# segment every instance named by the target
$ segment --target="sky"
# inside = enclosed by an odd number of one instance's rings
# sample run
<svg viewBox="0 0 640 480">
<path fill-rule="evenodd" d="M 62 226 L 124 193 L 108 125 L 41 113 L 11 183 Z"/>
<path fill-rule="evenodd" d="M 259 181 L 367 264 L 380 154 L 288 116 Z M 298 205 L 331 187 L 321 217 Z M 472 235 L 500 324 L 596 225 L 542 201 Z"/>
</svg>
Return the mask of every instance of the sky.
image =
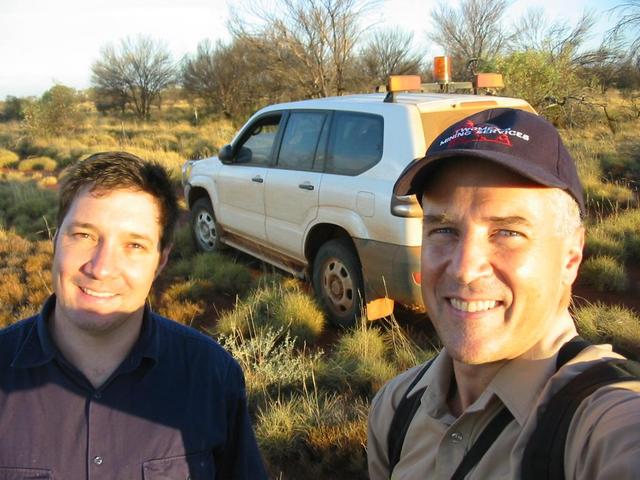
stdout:
<svg viewBox="0 0 640 480">
<path fill-rule="evenodd" d="M 226 41 L 230 38 L 226 26 L 232 0 L 172 0 L 0 0 L 0 100 L 9 95 L 20 96 L 38 96 L 57 83 L 80 89 L 90 87 L 91 66 L 99 57 L 101 49 L 108 44 L 118 45 L 122 38 L 144 35 L 165 43 L 175 60 L 195 51 L 199 42 L 206 39 Z M 438 48 L 430 46 L 425 36 L 430 26 L 429 12 L 436 5 L 436 1 L 418 0 L 383 0 L 382 5 L 368 13 L 368 19 L 376 25 L 402 28 L 414 32 L 415 48 L 429 56 L 443 54 Z M 517 18 L 530 6 L 542 7 L 548 19 L 565 19 L 571 23 L 575 22 L 586 9 L 595 12 L 598 23 L 596 29 L 601 34 L 616 21 L 608 12 L 614 6 L 625 0 L 511 0 L 504 19 Z M 457 0 L 448 0 L 453 6 Z"/>
</svg>

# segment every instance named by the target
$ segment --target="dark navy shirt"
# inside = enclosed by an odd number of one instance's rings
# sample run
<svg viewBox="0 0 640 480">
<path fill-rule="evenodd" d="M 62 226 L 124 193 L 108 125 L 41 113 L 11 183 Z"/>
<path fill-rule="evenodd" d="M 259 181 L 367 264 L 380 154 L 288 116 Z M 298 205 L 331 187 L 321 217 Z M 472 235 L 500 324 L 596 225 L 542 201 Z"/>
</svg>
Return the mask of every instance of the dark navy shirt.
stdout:
<svg viewBox="0 0 640 480">
<path fill-rule="evenodd" d="M 141 334 L 132 351 L 103 386 L 96 390 L 80 372 L 64 359 L 53 343 L 47 327 L 47 320 L 55 304 L 55 297 L 50 297 L 40 314 L 0 331 L 0 479 L 113 480 L 162 479 L 261 479 L 266 477 L 248 415 L 243 375 L 239 366 L 225 350 L 205 335 L 145 310 Z"/>
</svg>

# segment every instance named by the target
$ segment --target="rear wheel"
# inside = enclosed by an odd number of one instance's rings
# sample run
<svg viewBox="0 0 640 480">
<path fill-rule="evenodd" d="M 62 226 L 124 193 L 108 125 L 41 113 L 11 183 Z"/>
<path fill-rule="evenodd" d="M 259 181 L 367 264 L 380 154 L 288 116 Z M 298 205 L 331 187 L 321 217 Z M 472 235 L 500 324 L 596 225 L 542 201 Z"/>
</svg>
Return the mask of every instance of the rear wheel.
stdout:
<svg viewBox="0 0 640 480">
<path fill-rule="evenodd" d="M 334 324 L 346 327 L 353 326 L 361 312 L 363 289 L 363 283 L 360 263 L 356 253 L 348 241 L 340 239 L 335 239 L 327 242 L 320 247 L 314 261 L 312 281 L 315 293 L 328 315 L 330 321 Z"/>
<path fill-rule="evenodd" d="M 210 252 L 219 250 L 224 246 L 220 240 L 219 230 L 210 201 L 206 198 L 200 198 L 193 205 L 191 213 L 191 220 L 192 232 L 198 248 L 200 251 Z"/>
</svg>

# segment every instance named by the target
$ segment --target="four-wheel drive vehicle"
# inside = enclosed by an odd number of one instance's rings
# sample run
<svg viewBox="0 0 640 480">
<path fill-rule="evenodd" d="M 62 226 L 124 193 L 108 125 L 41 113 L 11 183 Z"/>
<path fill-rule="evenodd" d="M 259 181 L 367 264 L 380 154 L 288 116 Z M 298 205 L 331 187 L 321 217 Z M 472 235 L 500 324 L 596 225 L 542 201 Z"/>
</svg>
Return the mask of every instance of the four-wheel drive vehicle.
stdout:
<svg viewBox="0 0 640 480">
<path fill-rule="evenodd" d="M 391 190 L 399 175 L 410 162 L 423 156 L 428 144 L 444 129 L 463 117 L 487 108 L 512 107 L 534 111 L 525 101 L 508 98 L 465 95 L 429 94 L 390 94 L 385 98 L 385 94 L 367 94 L 309 100 L 269 106 L 255 113 L 240 130 L 230 144 L 223 147 L 217 157 L 187 162 L 183 168 L 184 193 L 192 215 L 192 227 L 199 249 L 212 252 L 227 244 L 298 276 L 311 280 L 318 299 L 334 323 L 350 325 L 365 305 L 368 319 L 391 314 L 394 301 L 414 309 L 423 310 L 420 287 L 421 210 L 415 196 L 395 197 Z"/>
</svg>

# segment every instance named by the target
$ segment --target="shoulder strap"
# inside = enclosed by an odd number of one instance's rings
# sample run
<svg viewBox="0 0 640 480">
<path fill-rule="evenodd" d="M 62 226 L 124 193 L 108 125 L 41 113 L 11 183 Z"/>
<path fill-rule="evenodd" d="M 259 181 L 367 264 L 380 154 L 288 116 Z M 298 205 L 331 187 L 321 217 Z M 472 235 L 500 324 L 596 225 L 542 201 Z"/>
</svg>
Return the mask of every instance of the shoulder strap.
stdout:
<svg viewBox="0 0 640 480">
<path fill-rule="evenodd" d="M 419 406 L 426 387 L 419 389 L 409 397 L 409 393 L 424 375 L 433 362 L 432 358 L 419 372 L 407 389 L 398 406 L 391 421 L 388 438 L 389 479 L 391 477 L 393 470 L 400 459 L 402 447 L 410 424 Z M 505 428 L 514 418 L 511 412 L 503 407 L 482 432 L 471 448 L 467 453 L 453 475 L 451 480 L 462 480 L 478 462 Z"/>
<path fill-rule="evenodd" d="M 480 460 L 506 427 L 510 423 L 514 420 L 514 416 L 508 409 L 503 407 L 482 432 L 474 444 L 466 454 L 451 478 L 451 480 L 462 480 Z"/>
<path fill-rule="evenodd" d="M 623 359 L 615 359 L 601 362 L 576 376 L 560 389 L 550 400 L 538 420 L 538 424 L 525 449 L 522 462 L 522 480 L 564 479 L 564 461 L 565 445 L 569 427 L 575 412 L 582 401 L 601 387 L 621 381 L 640 379 L 640 363 Z"/>
<path fill-rule="evenodd" d="M 389 469 L 389 475 L 390 479 L 394 468 L 400 459 L 403 443 L 410 424 L 420 404 L 421 399 L 426 387 L 420 389 L 410 396 L 408 396 L 411 391 L 425 374 L 435 359 L 430 359 L 418 373 L 405 392 L 399 404 L 394 413 L 387 436 Z"/>
</svg>

